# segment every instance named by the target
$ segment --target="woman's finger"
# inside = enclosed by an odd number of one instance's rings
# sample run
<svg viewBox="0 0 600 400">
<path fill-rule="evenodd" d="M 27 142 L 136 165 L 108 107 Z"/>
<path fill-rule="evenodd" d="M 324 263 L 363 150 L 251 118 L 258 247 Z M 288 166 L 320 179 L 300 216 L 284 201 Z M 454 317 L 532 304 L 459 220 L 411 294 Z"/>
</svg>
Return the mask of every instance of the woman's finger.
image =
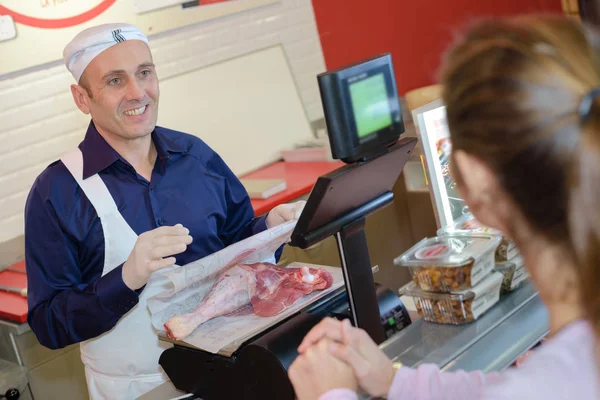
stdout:
<svg viewBox="0 0 600 400">
<path fill-rule="evenodd" d="M 357 351 L 350 346 L 338 343 L 330 343 L 328 347 L 330 353 L 334 356 L 347 364 L 352 367 L 354 373 L 359 380 L 363 377 L 367 376 L 369 372 L 370 368 L 368 361 L 363 358 Z"/>
<path fill-rule="evenodd" d="M 349 345 L 357 349 L 359 348 L 361 339 L 361 330 L 353 327 L 349 320 L 343 320 L 341 328 L 341 340 L 344 344 Z"/>
<path fill-rule="evenodd" d="M 308 348 L 317 343 L 323 338 L 328 338 L 334 341 L 340 341 L 342 336 L 341 331 L 341 322 L 332 318 L 326 318 L 310 330 L 301 343 L 298 348 L 298 352 L 301 353 L 305 352 Z"/>
</svg>

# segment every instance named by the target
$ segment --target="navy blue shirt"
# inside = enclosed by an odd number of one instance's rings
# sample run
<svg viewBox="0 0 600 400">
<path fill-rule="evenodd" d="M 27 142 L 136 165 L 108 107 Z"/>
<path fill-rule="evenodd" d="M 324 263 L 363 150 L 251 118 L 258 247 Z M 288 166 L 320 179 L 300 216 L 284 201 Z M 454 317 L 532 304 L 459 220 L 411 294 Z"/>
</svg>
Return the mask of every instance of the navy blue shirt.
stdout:
<svg viewBox="0 0 600 400">
<path fill-rule="evenodd" d="M 95 337 L 111 329 L 123 315 L 136 305 L 142 289 L 135 291 L 128 288 L 122 280 L 122 265 L 101 277 L 104 261 L 104 238 L 101 223 L 94 208 L 63 163 L 58 160 L 45 169 L 35 181 L 27 199 L 25 210 L 25 254 L 28 278 L 28 323 L 42 345 L 54 349 Z M 78 145 L 83 154 L 83 179 L 98 173 L 108 188 L 125 220 L 138 235 L 163 225 L 184 224 L 194 239 L 185 252 L 176 256 L 177 264 L 183 265 L 211 254 L 229 245 L 266 229 L 265 216 L 255 218 L 248 194 L 240 182 L 220 157 L 200 139 L 194 136 L 157 126 L 151 136 L 158 152 L 150 183 L 144 178 L 105 141 L 91 121 L 84 140 Z"/>
</svg>

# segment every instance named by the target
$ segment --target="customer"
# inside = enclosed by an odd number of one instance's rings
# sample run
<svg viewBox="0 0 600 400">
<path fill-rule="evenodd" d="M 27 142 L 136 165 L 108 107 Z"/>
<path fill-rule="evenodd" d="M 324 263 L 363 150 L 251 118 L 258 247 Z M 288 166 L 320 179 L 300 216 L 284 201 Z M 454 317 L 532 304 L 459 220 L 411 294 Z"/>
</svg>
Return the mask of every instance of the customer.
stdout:
<svg viewBox="0 0 600 400">
<path fill-rule="evenodd" d="M 415 369 L 402 367 L 397 370 L 363 330 L 352 328 L 347 321 L 324 320 L 308 334 L 299 348 L 301 354 L 288 370 L 299 399 L 357 399 L 354 388 L 357 384 L 371 395 L 405 400 L 416 399 L 598 399 L 600 395 L 595 347 L 600 325 L 600 257 L 598 253 L 600 156 L 600 34 L 570 19 L 551 16 L 526 16 L 511 19 L 485 21 L 477 24 L 448 53 L 442 76 L 443 95 L 453 147 L 452 172 L 466 204 L 481 223 L 501 230 L 516 242 L 522 253 L 531 276 L 550 315 L 550 338 L 527 359 L 520 368 L 497 373 L 469 372 L 441 372 L 436 365 L 422 365 Z M 337 367 L 340 375 L 334 382 L 327 372 L 328 364 L 343 360 L 354 374 Z M 331 341 L 326 354 L 321 340 Z"/>
</svg>

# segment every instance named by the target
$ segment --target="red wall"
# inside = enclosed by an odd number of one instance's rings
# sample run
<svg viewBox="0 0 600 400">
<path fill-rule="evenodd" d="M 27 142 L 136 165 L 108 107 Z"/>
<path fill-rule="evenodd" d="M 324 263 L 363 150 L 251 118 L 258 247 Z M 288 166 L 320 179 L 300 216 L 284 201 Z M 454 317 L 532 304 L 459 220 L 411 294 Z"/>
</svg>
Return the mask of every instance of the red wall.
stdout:
<svg viewBox="0 0 600 400">
<path fill-rule="evenodd" d="M 453 31 L 461 27 L 473 17 L 511 15 L 520 13 L 541 11 L 562 12 L 560 0 L 312 0 L 326 64 L 328 69 L 336 68 L 380 52 L 392 52 L 399 93 L 403 94 L 409 90 L 435 83 L 437 70 L 444 50 L 451 43 Z"/>
</svg>

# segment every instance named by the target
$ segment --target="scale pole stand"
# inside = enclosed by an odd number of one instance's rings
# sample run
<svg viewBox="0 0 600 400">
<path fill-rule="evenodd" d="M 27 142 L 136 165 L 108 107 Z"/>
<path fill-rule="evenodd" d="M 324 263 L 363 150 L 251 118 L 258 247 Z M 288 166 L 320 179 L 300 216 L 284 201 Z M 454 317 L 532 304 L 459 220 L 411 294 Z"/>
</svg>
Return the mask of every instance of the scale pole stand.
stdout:
<svg viewBox="0 0 600 400">
<path fill-rule="evenodd" d="M 337 242 L 351 314 L 354 326 L 364 329 L 377 344 L 381 344 L 385 339 L 385 334 L 380 321 L 380 312 L 376 293 L 374 289 L 375 285 L 373 275 L 364 228 L 366 219 L 363 217 L 343 227 L 336 235 Z"/>
</svg>

